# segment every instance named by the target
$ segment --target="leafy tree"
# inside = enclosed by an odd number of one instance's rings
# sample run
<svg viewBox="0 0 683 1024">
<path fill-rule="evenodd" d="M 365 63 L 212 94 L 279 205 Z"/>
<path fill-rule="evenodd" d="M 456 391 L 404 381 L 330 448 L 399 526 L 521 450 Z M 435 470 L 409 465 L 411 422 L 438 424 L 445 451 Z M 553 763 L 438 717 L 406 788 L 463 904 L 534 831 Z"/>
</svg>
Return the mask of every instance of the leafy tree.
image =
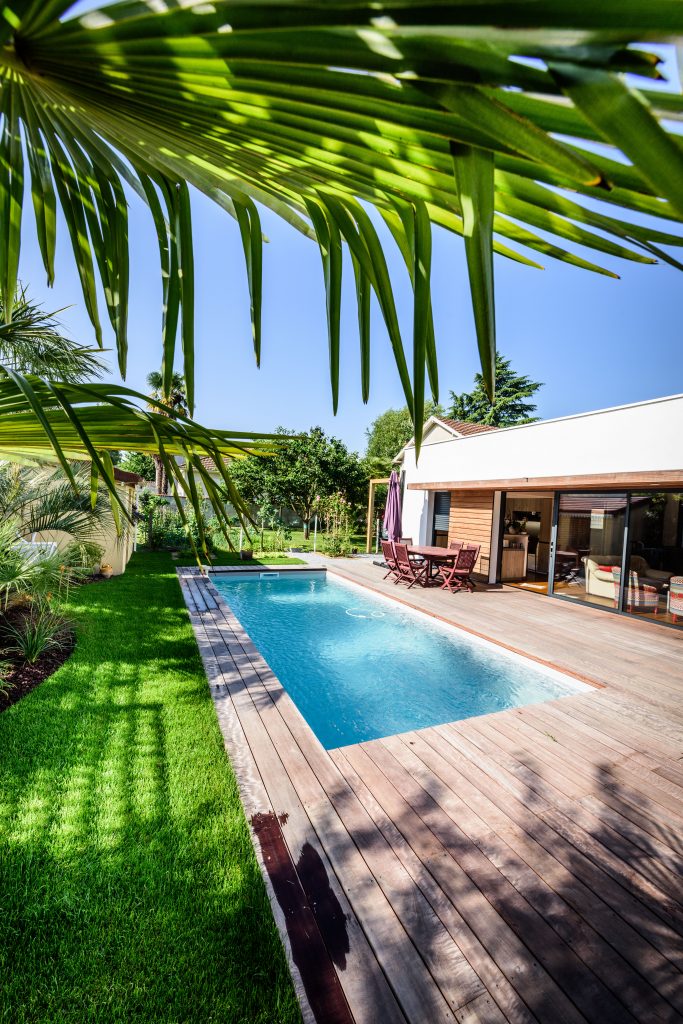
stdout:
<svg viewBox="0 0 683 1024">
<path fill-rule="evenodd" d="M 231 475 L 242 496 L 256 506 L 268 505 L 288 508 L 302 519 L 305 537 L 309 536 L 310 524 L 316 509 L 316 501 L 337 492 L 353 503 L 362 501 L 365 493 L 366 476 L 361 462 L 356 454 L 348 451 L 342 441 L 327 436 L 320 427 L 313 427 L 308 433 L 290 438 L 272 458 L 249 457 L 231 467 Z M 285 436 L 288 432 L 280 427 L 277 432 Z"/>
<path fill-rule="evenodd" d="M 171 375 L 170 388 L 166 391 L 164 378 L 162 372 L 152 371 L 147 376 L 146 381 L 151 391 L 150 396 L 153 400 L 153 408 L 157 408 L 163 416 L 179 413 L 185 416 L 188 414 L 186 388 L 183 376 L 176 372 Z M 154 475 L 157 495 L 167 495 L 169 490 L 169 483 L 166 468 L 162 459 L 158 453 L 154 453 L 152 457 L 155 468 Z"/>
<path fill-rule="evenodd" d="M 495 362 L 496 376 L 495 398 L 493 402 L 489 399 L 482 374 L 475 374 L 473 391 L 460 394 L 450 393 L 452 405 L 449 411 L 450 417 L 464 421 L 499 427 L 505 427 L 517 424 L 536 422 L 538 417 L 531 415 L 536 409 L 536 403 L 529 401 L 543 385 L 526 376 L 517 374 L 511 367 L 511 362 L 498 354 Z"/>
<path fill-rule="evenodd" d="M 625 6 L 622 0 L 531 4 L 527 1 L 430 4 L 427 24 L 423 4 L 398 4 L 392 18 L 378 19 L 373 5 L 277 3 L 277 24 L 273 24 L 273 5 L 215 1 L 195 9 L 195 5 L 108 3 L 84 16 L 73 0 L 14 0 L 0 9 L 0 186 L 5 233 L 0 250 L 0 298 L 6 323 L 12 319 L 24 220 L 32 212 L 48 283 L 55 278 L 57 213 L 63 217 L 98 344 L 104 340 L 97 295 L 103 295 L 122 375 L 127 371 L 129 264 L 128 198 L 147 205 L 159 242 L 163 297 L 160 319 L 165 366 L 172 368 L 179 334 L 190 412 L 194 404 L 194 272 L 190 185 L 235 217 L 246 260 L 255 358 L 261 358 L 262 240 L 259 206 L 319 243 L 326 286 L 331 380 L 337 408 L 343 247 L 352 252 L 359 315 L 363 397 L 369 392 L 371 296 L 376 293 L 419 444 L 425 373 L 437 379 L 430 288 L 432 222 L 463 238 L 482 373 L 491 397 L 495 373 L 494 254 L 533 264 L 538 254 L 613 277 L 613 271 L 593 262 L 603 257 L 681 265 L 668 253 L 683 217 L 683 153 L 670 120 L 681 113 L 681 91 L 652 90 L 661 58 L 645 44 L 675 40 L 683 28 L 681 4 L 663 0 Z M 189 453 L 186 464 L 201 477 L 201 455 L 237 455 L 244 438 L 136 408 L 141 396 L 114 386 L 57 388 L 0 374 L 0 448 L 7 457 L 55 454 L 66 467 L 67 453 L 83 452 L 114 489 L 98 454 L 102 446 L 158 452 L 160 436 L 168 456 Z M 414 292 L 412 377 L 406 358 L 390 276 L 368 204 L 380 211 L 406 262 Z M 251 450 L 270 439 L 251 434 Z M 608 214 L 590 198 L 609 201 Z M 325 95 L 325 108 L 311 101 Z"/>
<path fill-rule="evenodd" d="M 124 452 L 118 464 L 122 470 L 137 474 L 147 481 L 156 479 L 157 467 L 153 456 L 143 452 Z"/>
<path fill-rule="evenodd" d="M 393 459 L 414 434 L 414 427 L 409 409 L 405 406 L 398 409 L 389 409 L 376 418 L 367 430 L 366 466 L 369 476 L 384 476 L 390 473 Z M 433 415 L 445 415 L 442 406 L 428 401 L 425 405 L 424 421 Z"/>
</svg>

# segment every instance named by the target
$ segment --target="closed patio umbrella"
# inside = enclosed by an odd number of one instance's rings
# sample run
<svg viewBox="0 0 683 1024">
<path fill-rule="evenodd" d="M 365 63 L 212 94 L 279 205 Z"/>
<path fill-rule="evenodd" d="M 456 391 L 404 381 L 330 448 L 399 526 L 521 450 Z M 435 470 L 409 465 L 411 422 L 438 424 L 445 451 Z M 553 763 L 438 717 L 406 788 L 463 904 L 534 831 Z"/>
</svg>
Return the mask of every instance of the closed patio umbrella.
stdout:
<svg viewBox="0 0 683 1024">
<path fill-rule="evenodd" d="M 392 471 L 388 487 L 388 492 L 383 525 L 386 533 L 389 540 L 395 541 L 400 540 L 402 529 L 401 504 L 401 493 L 400 489 L 399 478 L 396 472 Z"/>
</svg>

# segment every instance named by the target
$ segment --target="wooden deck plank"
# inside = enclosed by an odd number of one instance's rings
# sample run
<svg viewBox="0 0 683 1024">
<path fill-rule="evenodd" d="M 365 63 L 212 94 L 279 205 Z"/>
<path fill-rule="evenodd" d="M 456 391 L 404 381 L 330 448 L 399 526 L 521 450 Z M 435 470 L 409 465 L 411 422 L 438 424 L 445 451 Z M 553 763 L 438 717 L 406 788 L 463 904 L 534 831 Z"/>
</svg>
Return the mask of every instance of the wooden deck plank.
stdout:
<svg viewBox="0 0 683 1024">
<path fill-rule="evenodd" d="M 357 746 L 331 751 L 330 755 L 365 806 L 392 847 L 426 896 L 448 932 L 478 972 L 504 1015 L 503 1019 L 520 1024 L 529 1024 L 533 1019 L 515 991 L 495 962 L 487 955 L 485 949 L 460 913 L 457 906 L 440 885 L 431 871 L 433 860 L 431 856 L 423 861 L 413 849 L 369 787 L 383 781 L 381 773 L 361 747 Z"/>
<path fill-rule="evenodd" d="M 507 888 L 487 876 L 477 875 L 478 884 L 488 892 L 495 886 L 501 912 L 523 921 L 525 941 L 582 1011 L 593 1008 L 605 1019 L 621 1020 L 628 1012 L 627 1003 L 621 1002 L 591 970 L 596 958 L 605 965 L 605 975 L 620 974 L 624 993 L 628 992 L 631 1004 L 649 1005 L 654 1019 L 667 1019 L 658 1013 L 656 994 L 649 985 L 639 986 L 637 979 L 610 947 L 589 927 L 599 915 L 595 906 L 587 922 L 557 895 L 526 861 L 532 859 L 531 841 L 523 843 L 526 858 L 516 857 L 510 847 L 514 840 L 515 829 L 510 822 L 504 827 L 490 823 L 478 819 L 458 793 L 445 783 L 444 776 L 453 781 L 453 775 L 438 754 L 416 735 L 390 740 L 392 752 L 411 775 L 425 787 L 445 812 L 509 884 Z M 615 915 L 603 912 L 602 929 L 612 924 L 614 944 L 619 944 L 619 922 Z M 585 913 L 591 902 L 586 896 L 582 901 L 579 882 L 574 880 L 571 896 Z M 558 868 L 548 867 L 551 858 L 541 856 L 546 874 L 552 882 L 557 880 Z M 634 937 L 621 935 L 621 951 L 630 942 L 635 946 Z M 579 973 L 583 980 L 579 990 L 575 985 Z M 426 759 L 425 769 L 419 766 L 423 755 Z M 661 958 L 650 950 L 659 965 Z M 470 858 L 471 868 L 475 869 L 474 858 Z M 482 797 L 477 802 L 481 808 Z"/>
<path fill-rule="evenodd" d="M 671 974 L 671 961 L 680 961 L 683 946 L 679 935 L 669 930 L 638 901 L 625 892 L 583 855 L 580 846 L 567 858 L 565 847 L 543 814 L 541 821 L 525 804 L 511 800 L 509 794 L 483 779 L 477 767 L 452 754 L 446 739 L 437 728 L 401 737 L 434 775 L 464 801 L 473 813 L 468 817 L 459 811 L 458 823 L 569 944 L 590 965 L 598 955 L 607 984 L 612 979 L 616 995 L 627 1000 L 626 1005 L 642 1014 L 649 1012 L 665 1021 L 672 1008 L 662 1004 L 653 988 L 637 973 L 645 967 L 648 977 L 655 979 L 660 975 L 664 986 Z M 491 845 L 489 825 L 500 839 Z"/>
<path fill-rule="evenodd" d="M 472 596 L 393 587 L 368 561 L 331 563 L 342 576 L 534 658 L 602 685 L 558 700 L 326 752 L 220 596 L 196 569 L 178 571 L 225 741 L 250 818 L 265 809 L 288 817 L 281 830 L 294 865 L 307 843 L 314 850 L 347 923 L 349 946 L 344 969 L 334 968 L 355 1021 L 497 1023 L 683 1021 L 683 665 L 683 634 L 634 618 L 608 617 L 598 611 L 505 588 L 480 587 Z M 271 905 L 286 942 L 281 910 L 270 886 Z"/>
<path fill-rule="evenodd" d="M 396 758 L 398 740 L 388 739 L 362 745 L 396 789 L 400 791 L 420 819 L 434 834 L 453 860 L 470 880 L 479 913 L 483 915 L 487 909 L 480 896 L 485 893 L 487 904 L 493 909 L 492 924 L 495 934 L 504 922 L 525 947 L 526 957 L 544 969 L 536 974 L 533 984 L 535 992 L 524 991 L 524 999 L 542 1021 L 551 1018 L 571 1021 L 582 1018 L 579 1011 L 558 985 L 552 974 L 555 950 L 547 944 L 549 930 L 543 921 L 514 889 L 500 872 L 468 839 L 452 818 L 445 814 L 436 798 L 420 782 L 432 788 L 432 781 L 413 763 L 409 769 Z M 534 995 L 542 995 L 543 1006 L 533 1003 Z M 575 958 L 568 946 L 564 952 L 572 963 Z M 516 947 L 518 958 L 523 955 L 521 948 Z"/>
<path fill-rule="evenodd" d="M 407 923 L 415 938 L 418 925 L 427 926 L 426 919 L 419 920 L 415 908 L 411 919 L 402 922 L 375 876 L 369 872 L 357 847 L 349 837 L 343 822 L 307 762 L 274 702 L 270 698 L 255 666 L 261 658 L 251 643 L 244 636 L 241 673 L 274 749 L 279 752 L 282 768 L 289 778 L 296 778 L 297 790 L 318 836 L 324 836 L 327 855 L 334 869 L 343 872 L 345 889 L 363 929 L 405 1013 L 411 1018 L 421 1010 L 437 1021 L 454 1021 L 446 998 L 431 975 L 423 959 L 417 955 L 409 932 L 403 929 Z M 449 960 L 453 968 L 457 967 L 457 950 L 452 950 Z M 295 716 L 299 714 L 289 700 L 281 701 Z M 429 944 L 423 932 L 423 950 L 429 954 Z M 460 980 L 458 971 L 454 970 L 454 984 Z M 438 957 L 432 957 L 438 969 Z M 309 736 L 312 745 L 316 738 Z M 434 943 L 436 935 L 429 936 Z"/>
<path fill-rule="evenodd" d="M 489 972 L 489 989 L 510 1020 L 526 1020 L 530 1011 L 542 1021 L 544 1007 L 548 1002 L 545 987 L 553 987 L 544 970 L 510 927 L 497 914 L 488 901 L 441 840 L 424 822 L 405 795 L 384 773 L 379 762 L 383 752 L 378 743 L 343 748 L 342 753 L 372 788 L 375 799 L 406 843 L 442 889 L 466 924 L 468 931 L 461 934 L 461 947 L 471 938 L 470 954 L 474 962 L 482 949 L 486 954 L 478 965 L 479 970 Z M 519 992 L 522 988 L 528 994 L 528 1010 Z"/>
<path fill-rule="evenodd" d="M 606 837 L 604 822 L 581 809 L 578 814 L 572 811 L 581 806 L 569 801 L 554 807 L 542 806 L 534 801 L 532 813 L 552 825 L 555 830 L 561 830 L 568 842 L 574 845 L 619 883 L 632 891 L 653 913 L 661 915 L 666 923 L 680 933 L 683 928 L 682 903 L 683 881 L 658 860 L 644 855 L 644 851 L 610 829 Z M 481 787 L 481 791 L 489 793 L 500 807 L 518 811 L 522 815 L 524 827 L 533 826 L 533 817 L 528 810 L 523 787 L 518 788 L 518 799 L 502 784 L 495 784 L 496 773 L 489 781 L 486 776 L 487 762 L 484 768 L 468 759 L 468 753 L 465 749 L 465 757 L 456 761 L 458 768 Z M 447 727 L 424 732 L 426 742 L 432 742 L 434 732 L 453 748 L 462 753 L 462 739 L 457 732 Z M 594 880 L 597 894 L 605 895 L 605 879 L 599 876 Z M 614 905 L 620 912 L 625 910 L 621 889 L 616 891 Z M 453 753 L 439 746 L 441 754 L 453 761 Z M 553 853 L 564 850 L 549 837 Z M 640 909 L 636 905 L 636 917 L 640 919 Z M 570 823 L 566 821 L 567 815 L 574 820 Z M 573 824 L 578 825 L 580 830 L 572 828 Z M 571 839 L 565 834 L 571 830 Z"/>
<path fill-rule="evenodd" d="M 639 868 L 643 859 L 632 843 L 615 840 L 611 847 L 603 846 L 603 834 L 600 821 L 592 817 L 584 810 L 574 816 L 574 821 L 586 834 L 581 838 L 577 832 L 572 840 L 589 859 L 602 870 L 596 873 L 591 864 L 576 860 L 573 851 L 568 859 L 564 859 L 564 847 L 552 830 L 545 829 L 540 822 L 560 821 L 562 816 L 569 816 L 577 805 L 571 801 L 554 808 L 531 799 L 519 799 L 496 780 L 495 773 L 489 778 L 489 764 L 478 759 L 475 763 L 460 756 L 456 733 L 441 728 L 425 731 L 419 738 L 435 747 L 471 785 L 470 794 L 489 797 L 502 814 L 509 814 L 554 857 L 558 858 L 601 898 L 609 900 L 616 911 L 623 915 L 631 908 L 639 922 L 643 913 L 642 903 L 655 915 L 661 914 L 664 921 L 680 934 L 683 927 L 682 906 L 676 904 L 677 892 L 683 886 L 683 882 L 665 868 L 659 868 L 655 885 L 633 868 L 629 859 L 635 859 Z M 602 871 L 615 878 L 621 884 L 615 890 Z M 635 902 L 629 897 L 624 898 L 623 886 L 633 891 Z M 589 831 L 591 825 L 599 829 L 599 839 Z"/>
</svg>

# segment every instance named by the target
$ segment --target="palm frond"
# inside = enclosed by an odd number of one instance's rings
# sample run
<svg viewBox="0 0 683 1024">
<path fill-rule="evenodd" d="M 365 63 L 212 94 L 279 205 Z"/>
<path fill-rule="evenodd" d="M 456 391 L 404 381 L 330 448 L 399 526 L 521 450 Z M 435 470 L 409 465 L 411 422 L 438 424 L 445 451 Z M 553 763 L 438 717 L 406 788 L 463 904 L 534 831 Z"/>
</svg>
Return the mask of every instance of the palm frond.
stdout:
<svg viewBox="0 0 683 1024">
<path fill-rule="evenodd" d="M 62 471 L 49 464 L 35 468 L 7 462 L 0 465 L 0 520 L 13 519 L 17 524 L 17 531 L 23 537 L 50 532 L 64 532 L 80 543 L 91 541 L 111 526 L 111 512 L 106 490 L 103 486 L 97 488 L 94 503 L 91 499 L 89 484 L 89 468 L 87 464 L 75 464 L 71 467 L 79 487 L 75 492 Z"/>
<path fill-rule="evenodd" d="M 286 442 L 287 438 L 280 435 L 243 433 L 204 428 L 182 413 L 123 386 L 93 383 L 84 384 L 52 382 L 11 372 L 3 377 L 0 366 L 0 459 L 40 465 L 47 460 L 59 460 L 72 488 L 81 496 L 96 497 L 99 483 L 110 493 L 112 513 L 118 522 L 130 515 L 117 490 L 110 452 L 118 450 L 137 451 L 161 455 L 180 513 L 185 514 L 177 496 L 181 491 L 191 497 L 196 478 L 202 482 L 213 511 L 228 532 L 224 504 L 231 501 L 245 526 L 250 520 L 249 509 L 236 492 L 229 475 L 229 462 L 254 454 L 270 455 Z M 211 479 L 202 462 L 207 457 L 211 459 L 221 477 L 220 485 Z M 72 465 L 73 460 L 90 463 L 90 474 L 79 473 Z"/>
<path fill-rule="evenodd" d="M 99 378 L 106 368 L 97 350 L 80 345 L 62 334 L 57 314 L 53 312 L 46 312 L 41 306 L 30 299 L 24 289 L 19 289 L 12 308 L 11 319 L 5 320 L 0 302 L 0 362 L 18 372 L 63 381 L 74 382 Z"/>
<path fill-rule="evenodd" d="M 494 383 L 493 254 L 536 266 L 536 253 L 594 272 L 616 276 L 600 263 L 601 255 L 646 263 L 658 256 L 679 265 L 661 246 L 683 245 L 683 146 L 667 120 L 683 114 L 682 95 L 647 88 L 660 75 L 660 58 L 646 47 L 683 35 L 683 4 L 664 0 L 606 0 L 591 4 L 567 0 L 482 0 L 310 3 L 279 0 L 150 3 L 128 0 L 69 17 L 67 0 L 10 0 L 0 19 L 0 232 L 7 245 L 0 257 L 0 293 L 10 320 L 22 227 L 23 179 L 29 181 L 35 220 L 48 281 L 54 274 L 56 204 L 64 213 L 89 315 L 101 340 L 96 281 L 101 282 L 123 374 L 127 355 L 128 232 L 125 186 L 147 204 L 157 233 L 164 292 L 162 334 L 164 391 L 168 394 L 179 333 L 190 412 L 193 406 L 193 245 L 187 186 L 193 185 L 235 218 L 246 258 L 255 354 L 260 358 L 262 242 L 258 206 L 267 207 L 320 245 L 326 289 L 333 402 L 337 403 L 343 245 L 351 251 L 359 307 L 363 398 L 369 389 L 369 295 L 374 290 L 382 308 L 409 408 L 419 413 L 425 362 L 436 398 L 436 351 L 431 332 L 429 274 L 415 273 L 416 248 L 427 254 L 426 218 L 464 237 L 482 367 L 491 394 Z M 395 315 L 383 246 L 366 212 L 369 204 L 391 219 L 393 211 L 412 207 L 416 232 L 412 242 L 404 219 L 393 234 L 410 269 L 414 287 L 414 338 L 419 350 L 410 372 Z M 609 202 L 613 216 L 598 214 L 582 199 L 593 196 Z M 644 212 L 669 223 L 654 227 L 637 219 Z"/>
</svg>

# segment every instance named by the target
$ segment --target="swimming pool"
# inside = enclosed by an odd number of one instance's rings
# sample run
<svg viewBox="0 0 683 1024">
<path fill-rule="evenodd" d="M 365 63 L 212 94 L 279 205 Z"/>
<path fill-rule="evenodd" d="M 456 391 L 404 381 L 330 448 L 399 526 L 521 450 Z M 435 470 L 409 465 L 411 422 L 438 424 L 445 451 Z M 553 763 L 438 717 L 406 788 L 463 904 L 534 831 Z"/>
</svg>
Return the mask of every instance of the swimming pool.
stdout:
<svg viewBox="0 0 683 1024">
<path fill-rule="evenodd" d="M 211 579 L 326 749 L 569 695 L 587 689 L 586 685 L 453 627 L 444 624 L 323 572 L 287 571 L 271 574 L 248 573 L 213 574 Z"/>
</svg>

